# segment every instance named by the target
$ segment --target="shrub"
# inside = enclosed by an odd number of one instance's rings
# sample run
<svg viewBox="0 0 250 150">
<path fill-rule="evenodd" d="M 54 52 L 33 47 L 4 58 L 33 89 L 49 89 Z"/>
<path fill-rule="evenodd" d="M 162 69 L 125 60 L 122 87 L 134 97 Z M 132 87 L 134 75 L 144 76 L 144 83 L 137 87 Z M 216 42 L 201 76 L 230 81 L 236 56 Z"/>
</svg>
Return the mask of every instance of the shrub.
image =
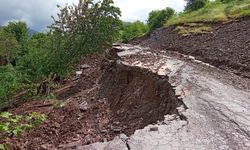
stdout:
<svg viewBox="0 0 250 150">
<path fill-rule="evenodd" d="M 134 21 L 136 22 L 123 22 L 123 24 L 121 30 L 121 37 L 122 41 L 126 42 L 136 37 L 141 36 L 148 32 L 148 28 L 147 24 L 143 24 L 145 23 L 138 21 Z"/>
<path fill-rule="evenodd" d="M 202 8 L 207 4 L 208 0 L 185 0 L 187 1 L 187 5 L 186 6 L 185 11 L 189 11 L 187 12 L 191 11 L 195 11 L 201 8 Z"/>
<path fill-rule="evenodd" d="M 78 5 L 67 6 L 60 8 L 60 12 L 57 18 L 59 18 L 50 26 L 51 32 L 50 36 L 51 38 L 51 45 L 50 49 L 49 56 L 47 56 L 47 76 L 52 73 L 60 76 L 64 76 L 74 67 L 76 63 L 80 58 L 88 53 L 104 50 L 108 47 L 115 41 L 119 38 L 120 24 L 121 23 L 119 19 L 120 13 L 119 8 L 113 6 L 113 0 L 105 0 L 95 3 L 91 0 L 84 1 L 80 0 Z"/>
<path fill-rule="evenodd" d="M 5 66 L 0 67 L 0 109 L 10 104 L 13 100 L 13 98 L 16 92 L 20 91 L 22 88 L 22 84 L 21 79 L 22 81 L 22 76 L 13 66 L 9 65 Z"/>
<path fill-rule="evenodd" d="M 16 59 L 20 53 L 20 45 L 13 34 L 7 32 L 3 29 L 0 29 L 0 61 L 0 66 L 3 65 L 10 63 L 16 60 Z"/>
<path fill-rule="evenodd" d="M 3 143 L 5 138 L 9 137 L 18 137 L 25 131 L 32 129 L 37 126 L 44 122 L 47 118 L 48 117 L 44 114 L 33 112 L 29 114 L 24 116 L 20 115 L 14 115 L 11 113 L 7 112 L 3 112 L 1 113 L 0 114 L 0 121 L 1 119 L 0 126 L 0 135 L 4 138 L 0 139 L 0 142 Z M 6 144 L 0 144 L 0 149 L 8 149 L 8 145 Z"/>
<path fill-rule="evenodd" d="M 163 26 L 167 20 L 175 14 L 175 11 L 171 8 L 167 7 L 169 8 L 167 8 L 163 10 L 156 10 L 149 13 L 148 21 L 148 25 L 150 30 L 151 31 L 157 28 L 159 28 Z"/>
</svg>

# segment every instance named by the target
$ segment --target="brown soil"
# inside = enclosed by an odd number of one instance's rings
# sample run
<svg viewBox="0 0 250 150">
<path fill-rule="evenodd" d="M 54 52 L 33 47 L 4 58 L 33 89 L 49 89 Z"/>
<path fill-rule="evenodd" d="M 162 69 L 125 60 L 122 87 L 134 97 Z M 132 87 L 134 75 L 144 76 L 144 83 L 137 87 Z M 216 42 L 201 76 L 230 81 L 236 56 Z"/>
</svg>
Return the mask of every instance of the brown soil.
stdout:
<svg viewBox="0 0 250 150">
<path fill-rule="evenodd" d="M 87 64 L 91 66 L 89 69 L 84 70 L 82 76 L 77 81 L 72 78 L 68 79 L 62 88 L 56 90 L 56 95 L 65 102 L 65 107 L 56 107 L 57 100 L 32 101 L 20 105 L 15 108 L 8 110 L 15 114 L 27 114 L 31 112 L 40 112 L 45 114 L 49 117 L 46 122 L 30 131 L 26 132 L 19 139 L 9 137 L 4 141 L 11 145 L 11 149 L 39 149 L 42 147 L 45 149 L 74 149 L 75 146 L 90 144 L 96 142 L 100 142 L 112 140 L 115 136 L 124 133 L 128 135 L 132 134 L 135 130 L 143 128 L 148 124 L 155 123 L 159 120 L 163 119 L 166 114 L 178 113 L 176 108 L 182 104 L 181 100 L 177 99 L 174 91 L 168 82 L 168 77 L 160 77 L 155 74 L 142 69 L 127 67 L 120 64 L 116 64 L 116 60 L 109 60 L 115 56 L 109 55 L 104 59 L 98 55 L 92 55 L 85 58 L 80 64 Z M 3 142 L 0 138 L 0 143 Z"/>
<path fill-rule="evenodd" d="M 175 26 L 159 29 L 155 31 L 149 35 L 136 40 L 130 42 L 134 44 L 138 44 L 149 47 L 156 50 L 161 49 L 159 50 L 176 51 L 185 54 L 194 56 L 198 59 L 202 61 L 210 64 L 222 69 L 227 70 L 243 77 L 250 78 L 250 17 L 246 17 L 236 21 L 225 23 L 221 23 L 207 24 L 213 28 L 213 32 L 206 34 L 200 34 L 185 36 L 180 35 L 175 30 Z"/>
<path fill-rule="evenodd" d="M 134 133 L 135 129 L 139 129 L 148 125 L 149 124 L 155 123 L 159 120 L 163 120 L 165 114 L 178 114 L 176 108 L 183 104 L 175 95 L 175 93 L 170 84 L 167 76 L 160 76 L 145 69 L 134 67 L 129 67 L 119 63 L 111 63 L 102 78 L 102 83 L 99 94 L 100 98 L 106 98 L 110 106 L 110 109 L 112 113 L 112 120 L 113 124 L 120 126 L 121 123 L 124 128 L 121 128 L 122 132 L 130 135 Z"/>
</svg>

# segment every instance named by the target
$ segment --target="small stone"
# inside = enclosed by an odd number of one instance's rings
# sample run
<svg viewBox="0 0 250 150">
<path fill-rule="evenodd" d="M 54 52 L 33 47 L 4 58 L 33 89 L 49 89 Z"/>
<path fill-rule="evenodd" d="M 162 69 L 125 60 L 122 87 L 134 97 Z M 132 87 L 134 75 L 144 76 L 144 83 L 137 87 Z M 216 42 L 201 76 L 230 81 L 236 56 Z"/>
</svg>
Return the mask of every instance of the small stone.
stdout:
<svg viewBox="0 0 250 150">
<path fill-rule="evenodd" d="M 88 109 L 88 105 L 86 101 L 84 101 L 84 102 L 80 104 L 80 109 L 82 112 L 86 112 Z"/>
<path fill-rule="evenodd" d="M 121 123 L 117 121 L 113 123 L 115 124 L 113 125 L 119 125 Z"/>
<path fill-rule="evenodd" d="M 82 64 L 84 65 L 80 65 L 82 66 L 79 68 L 84 70 L 89 68 L 91 67 L 87 64 Z"/>
<path fill-rule="evenodd" d="M 151 132 L 160 130 L 157 128 L 159 127 L 151 127 L 149 130 Z"/>
<path fill-rule="evenodd" d="M 121 129 L 119 128 L 118 128 L 111 129 L 115 132 L 121 132 Z"/>
<path fill-rule="evenodd" d="M 40 150 L 48 150 L 47 147 L 47 145 L 41 145 Z"/>
<path fill-rule="evenodd" d="M 109 131 L 105 130 L 101 130 L 101 133 L 107 133 Z"/>
<path fill-rule="evenodd" d="M 109 141 L 105 138 L 104 137 L 103 142 L 106 142 Z"/>
<path fill-rule="evenodd" d="M 76 75 L 77 77 L 82 75 L 83 73 L 83 71 L 76 71 Z"/>
<path fill-rule="evenodd" d="M 43 144 L 42 146 L 41 144 L 40 150 L 50 150 L 56 148 L 52 145 L 48 144 Z"/>
<path fill-rule="evenodd" d="M 56 122 L 55 121 L 55 126 L 56 128 L 60 128 L 60 124 Z"/>
</svg>

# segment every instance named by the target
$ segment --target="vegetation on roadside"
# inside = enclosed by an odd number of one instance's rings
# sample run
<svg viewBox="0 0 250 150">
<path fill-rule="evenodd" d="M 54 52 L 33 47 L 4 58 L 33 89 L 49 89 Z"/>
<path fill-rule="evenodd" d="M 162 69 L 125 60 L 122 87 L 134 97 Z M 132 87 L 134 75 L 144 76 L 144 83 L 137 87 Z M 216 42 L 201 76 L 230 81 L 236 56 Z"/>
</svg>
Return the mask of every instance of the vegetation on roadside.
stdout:
<svg viewBox="0 0 250 150">
<path fill-rule="evenodd" d="M 25 116 L 19 115 L 14 115 L 8 112 L 2 112 L 1 114 L 0 112 L 0 117 L 1 121 L 0 126 L 0 132 L 5 135 L 8 136 L 13 136 L 17 137 L 25 130 L 31 129 L 36 126 L 40 124 L 46 120 L 46 115 L 35 112 L 30 113 L 30 114 Z"/>
<path fill-rule="evenodd" d="M 248 16 L 250 15 L 250 1 L 248 0 L 217 0 L 213 1 L 207 1 L 205 5 L 199 9 L 191 10 L 187 8 L 187 10 L 182 13 L 179 14 L 174 16 L 167 21 L 166 22 L 165 26 L 184 24 L 182 23 L 187 23 L 208 22 L 212 22 L 227 21 L 232 19 L 236 19 L 241 17 Z"/>
<path fill-rule="evenodd" d="M 157 28 L 159 28 L 163 26 L 166 21 L 172 17 L 175 13 L 175 11 L 171 8 L 167 7 L 166 9 L 160 10 L 155 10 L 150 12 L 148 18 L 147 23 L 139 22 L 141 21 L 129 22 L 123 22 L 120 33 L 121 33 L 120 41 L 127 42 L 132 39 L 138 37 L 145 35 L 151 32 Z"/>
<path fill-rule="evenodd" d="M 148 32 L 149 30 L 148 25 L 140 21 L 137 21 L 133 22 L 123 22 L 120 33 L 121 33 L 121 41 L 126 42 L 127 42 L 132 39 L 137 37 L 142 36 Z"/>
<path fill-rule="evenodd" d="M 1 143 L 8 137 L 18 137 L 25 131 L 30 130 L 44 122 L 47 118 L 48 117 L 44 114 L 42 114 L 35 112 L 33 112 L 29 114 L 24 116 L 20 115 L 14 115 L 11 113 L 7 112 L 4 112 L 0 113 L 0 136 L 5 138 L 0 140 Z M 7 149 L 8 146 L 4 144 L 1 144 L 0 145 L 0 149 Z"/>
<path fill-rule="evenodd" d="M 118 40 L 120 36 L 120 30 L 121 22 L 119 18 L 120 16 L 120 12 L 119 8 L 115 7 L 112 0 L 105 0 L 97 2 L 90 0 L 84 1 L 80 0 L 77 5 L 67 5 L 63 7 L 58 6 L 59 10 L 58 16 L 53 18 L 54 22 L 49 28 L 51 32 L 45 33 L 38 33 L 31 36 L 28 32 L 29 30 L 25 22 L 11 22 L 5 27 L 0 27 L 0 109 L 11 104 L 16 100 L 16 96 L 21 92 L 30 95 L 36 95 L 41 94 L 47 96 L 50 94 L 50 89 L 56 79 L 62 79 L 67 76 L 72 72 L 80 58 L 87 54 L 104 50 L 110 47 L 112 43 Z"/>
<path fill-rule="evenodd" d="M 167 7 L 166 9 L 160 10 L 156 10 L 149 13 L 148 22 L 148 24 L 150 31 L 154 30 L 154 29 L 162 27 L 165 23 L 165 22 L 171 18 L 175 13 L 175 11 L 171 8 Z"/>
</svg>

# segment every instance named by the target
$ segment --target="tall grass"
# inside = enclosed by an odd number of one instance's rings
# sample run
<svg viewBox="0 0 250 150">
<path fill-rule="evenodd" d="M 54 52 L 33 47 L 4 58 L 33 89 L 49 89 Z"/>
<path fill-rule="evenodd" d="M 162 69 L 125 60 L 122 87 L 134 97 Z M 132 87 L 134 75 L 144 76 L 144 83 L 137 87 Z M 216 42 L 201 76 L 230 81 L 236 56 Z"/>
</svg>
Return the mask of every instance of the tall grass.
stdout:
<svg viewBox="0 0 250 150">
<path fill-rule="evenodd" d="M 165 25 L 168 26 L 172 25 L 176 25 L 186 23 L 205 22 L 215 22 L 226 21 L 232 19 L 239 18 L 245 16 L 250 16 L 250 0 L 235 0 L 237 1 L 233 1 L 226 3 L 219 2 L 217 1 L 213 2 L 209 2 L 205 7 L 200 9 L 196 11 L 189 12 L 185 12 L 177 15 L 168 20 Z"/>
</svg>

